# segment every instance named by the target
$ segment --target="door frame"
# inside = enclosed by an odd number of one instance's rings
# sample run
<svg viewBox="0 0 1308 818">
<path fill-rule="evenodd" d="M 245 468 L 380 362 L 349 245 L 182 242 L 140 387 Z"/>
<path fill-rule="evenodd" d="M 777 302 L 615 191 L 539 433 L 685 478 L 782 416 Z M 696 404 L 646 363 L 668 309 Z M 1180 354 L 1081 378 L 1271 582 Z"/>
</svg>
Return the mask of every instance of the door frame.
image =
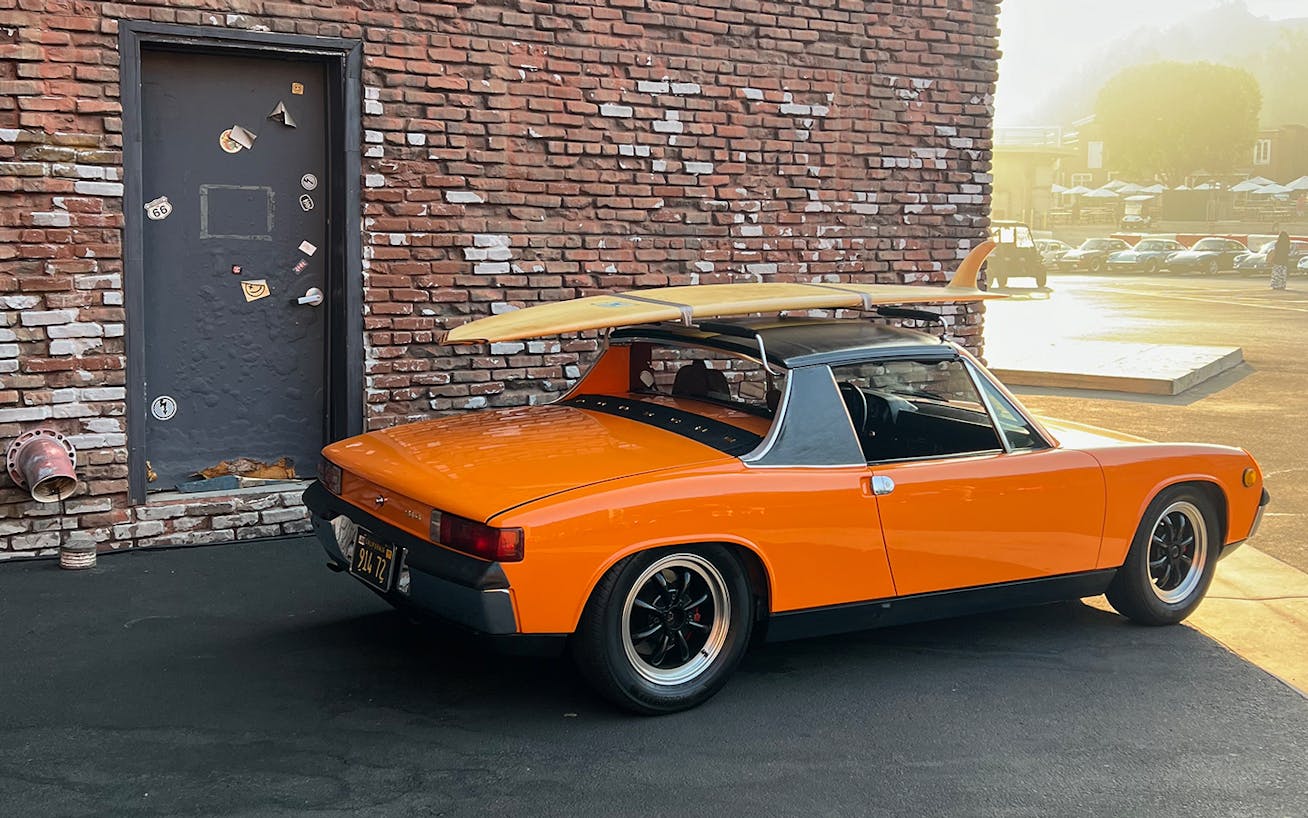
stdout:
<svg viewBox="0 0 1308 818">
<path fill-rule="evenodd" d="M 324 442 L 363 432 L 363 304 L 361 178 L 361 86 L 362 42 L 357 40 L 122 20 L 119 25 L 120 89 L 123 122 L 124 214 L 123 239 L 123 282 L 125 315 L 128 487 L 132 504 L 144 504 L 147 492 L 145 434 L 149 401 L 144 391 L 146 326 L 144 305 L 141 51 L 165 50 L 204 54 L 275 58 L 282 55 L 315 58 L 328 66 L 327 133 L 327 171 L 330 205 L 327 215 L 328 247 L 323 248 L 327 265 L 328 312 L 324 334 Z"/>
</svg>

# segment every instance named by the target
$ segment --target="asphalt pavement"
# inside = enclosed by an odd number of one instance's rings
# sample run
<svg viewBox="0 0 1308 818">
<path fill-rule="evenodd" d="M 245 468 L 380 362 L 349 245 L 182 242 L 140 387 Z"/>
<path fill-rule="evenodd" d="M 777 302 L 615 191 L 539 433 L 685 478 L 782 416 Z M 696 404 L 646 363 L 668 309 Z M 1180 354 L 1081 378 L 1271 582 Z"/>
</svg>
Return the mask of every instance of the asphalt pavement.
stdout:
<svg viewBox="0 0 1308 818">
<path fill-rule="evenodd" d="M 1308 699 L 1189 628 L 1143 629 L 1097 607 L 1072 603 L 753 649 L 737 676 L 718 697 L 694 711 L 655 719 L 626 716 L 593 697 L 563 660 L 498 658 L 432 627 L 411 623 L 348 577 L 330 573 L 313 541 L 290 540 L 104 556 L 92 572 L 64 572 L 48 561 L 0 565 L 0 816 L 233 815 L 565 815 L 1298 816 L 1308 801 Z"/>
</svg>

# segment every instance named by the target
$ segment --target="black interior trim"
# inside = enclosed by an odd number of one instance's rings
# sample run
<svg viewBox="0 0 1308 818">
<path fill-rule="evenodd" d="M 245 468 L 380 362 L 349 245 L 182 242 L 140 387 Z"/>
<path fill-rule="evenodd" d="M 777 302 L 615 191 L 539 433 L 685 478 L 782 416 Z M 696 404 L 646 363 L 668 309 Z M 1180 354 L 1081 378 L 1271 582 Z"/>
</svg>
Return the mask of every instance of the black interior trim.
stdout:
<svg viewBox="0 0 1308 818">
<path fill-rule="evenodd" d="M 994 610 L 1035 605 L 1099 595 L 1106 590 L 1117 570 L 1112 568 L 952 590 L 777 613 L 772 615 L 767 626 L 767 641 L 783 641 L 857 631 L 960 616 Z"/>
<path fill-rule="evenodd" d="M 755 450 L 763 440 L 761 436 L 730 424 L 657 403 L 628 398 L 603 395 L 579 395 L 559 402 L 560 404 L 626 418 L 677 434 L 733 456 L 741 456 Z"/>
</svg>

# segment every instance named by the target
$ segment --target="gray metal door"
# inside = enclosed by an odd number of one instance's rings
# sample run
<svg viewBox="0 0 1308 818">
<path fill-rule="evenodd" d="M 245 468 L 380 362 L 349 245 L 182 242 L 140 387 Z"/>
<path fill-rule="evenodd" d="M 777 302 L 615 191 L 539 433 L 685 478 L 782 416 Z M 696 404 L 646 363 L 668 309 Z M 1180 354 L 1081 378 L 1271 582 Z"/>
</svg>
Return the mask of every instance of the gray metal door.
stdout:
<svg viewBox="0 0 1308 818">
<path fill-rule="evenodd" d="M 149 50 L 142 54 L 142 189 L 145 208 L 143 256 L 144 343 L 145 451 L 151 490 L 169 489 L 200 471 L 240 457 L 267 464 L 288 457 L 299 476 L 312 475 L 325 437 L 325 330 L 327 323 L 326 299 L 327 285 L 327 72 L 324 63 L 308 60 L 257 58 Z"/>
</svg>

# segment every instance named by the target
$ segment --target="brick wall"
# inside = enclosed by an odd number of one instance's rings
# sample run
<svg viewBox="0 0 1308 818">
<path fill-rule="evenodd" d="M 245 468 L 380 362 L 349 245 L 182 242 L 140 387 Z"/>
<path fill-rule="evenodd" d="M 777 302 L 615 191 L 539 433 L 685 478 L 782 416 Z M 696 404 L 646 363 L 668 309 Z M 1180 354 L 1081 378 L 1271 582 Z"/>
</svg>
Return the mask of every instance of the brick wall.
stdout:
<svg viewBox="0 0 1308 818">
<path fill-rule="evenodd" d="M 966 0 L 761 2 L 757 0 L 514 2 L 176 0 L 166 3 L 101 3 L 84 0 L 0 0 L 0 445 L 36 424 L 55 425 L 78 445 L 86 488 L 62 515 L 34 504 L 0 477 L 0 556 L 48 549 L 59 526 L 110 547 L 205 540 L 249 525 L 262 536 L 301 529 L 302 521 L 235 507 L 240 498 L 194 501 L 201 513 L 172 516 L 129 505 L 126 493 L 121 131 L 116 31 L 119 18 L 363 39 L 365 316 L 367 422 L 374 427 L 442 412 L 539 400 L 565 389 L 595 345 L 585 337 L 451 351 L 430 346 L 441 330 L 474 316 L 597 290 L 747 280 L 938 282 L 983 234 L 990 188 L 991 97 L 996 73 L 996 3 Z M 980 307 L 951 310 L 954 336 L 980 352 Z"/>
</svg>

